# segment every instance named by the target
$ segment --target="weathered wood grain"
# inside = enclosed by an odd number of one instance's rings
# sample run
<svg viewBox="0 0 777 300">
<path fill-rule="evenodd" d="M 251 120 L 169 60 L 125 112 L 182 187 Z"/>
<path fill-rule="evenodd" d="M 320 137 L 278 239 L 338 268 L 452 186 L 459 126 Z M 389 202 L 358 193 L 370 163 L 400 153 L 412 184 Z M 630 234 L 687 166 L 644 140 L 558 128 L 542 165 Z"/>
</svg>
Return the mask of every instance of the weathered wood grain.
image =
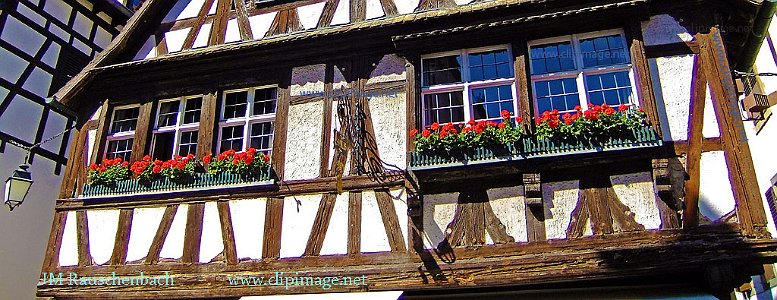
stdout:
<svg viewBox="0 0 777 300">
<path fill-rule="evenodd" d="M 113 250 L 110 260 L 110 265 L 123 265 L 126 261 L 132 224 L 134 209 L 128 208 L 120 210 L 117 230 L 116 232 Z"/>
<path fill-rule="evenodd" d="M 690 228 L 698 225 L 699 217 L 699 203 L 701 172 L 701 157 L 704 138 L 702 130 L 704 125 L 704 110 L 707 91 L 707 82 L 705 73 L 701 66 L 700 57 L 696 56 L 694 59 L 692 84 L 688 123 L 688 147 L 686 159 L 687 160 L 686 167 L 689 179 L 685 183 L 685 206 L 683 212 L 683 228 Z"/>
<path fill-rule="evenodd" d="M 323 195 L 322 199 L 320 200 L 318 210 L 314 220 L 305 250 L 303 256 L 317 256 L 319 255 L 330 223 L 336 200 L 338 194 L 332 193 L 328 193 Z"/>
<path fill-rule="evenodd" d="M 76 212 L 76 226 L 77 234 L 78 252 L 78 256 L 79 266 L 88 266 L 94 264 L 90 252 L 89 229 L 88 222 L 88 218 L 85 210 L 80 210 Z"/>
<path fill-rule="evenodd" d="M 403 252 L 407 251 L 405 243 L 405 239 L 400 226 L 395 208 L 395 206 L 389 190 L 376 190 L 375 193 L 378 206 L 390 246 L 392 252 Z"/>
<path fill-rule="evenodd" d="M 236 250 L 236 246 L 235 237 L 231 215 L 229 201 L 220 201 L 216 203 L 219 215 L 222 238 L 224 246 L 224 253 L 225 259 L 228 264 L 236 264 L 238 261 Z"/>
<path fill-rule="evenodd" d="M 263 251 L 262 258 L 278 258 L 280 255 L 280 245 L 282 229 L 283 215 L 283 205 L 284 199 L 282 198 L 271 197 L 267 199 L 264 229 Z"/>
<path fill-rule="evenodd" d="M 203 203 L 193 203 L 188 205 L 187 219 L 184 237 L 183 255 L 181 259 L 183 263 L 198 263 L 200 254 L 204 212 L 205 204 Z"/>
<path fill-rule="evenodd" d="M 184 41 L 182 49 L 186 50 L 191 49 L 204 24 L 209 11 L 213 4 L 215 0 L 207 0 L 203 2 L 203 6 L 201 7 L 193 24 Z"/>
<path fill-rule="evenodd" d="M 353 191 L 349 193 L 348 220 L 348 230 L 347 253 L 350 254 L 356 254 L 361 252 L 361 239 L 362 209 L 362 191 Z"/>
</svg>

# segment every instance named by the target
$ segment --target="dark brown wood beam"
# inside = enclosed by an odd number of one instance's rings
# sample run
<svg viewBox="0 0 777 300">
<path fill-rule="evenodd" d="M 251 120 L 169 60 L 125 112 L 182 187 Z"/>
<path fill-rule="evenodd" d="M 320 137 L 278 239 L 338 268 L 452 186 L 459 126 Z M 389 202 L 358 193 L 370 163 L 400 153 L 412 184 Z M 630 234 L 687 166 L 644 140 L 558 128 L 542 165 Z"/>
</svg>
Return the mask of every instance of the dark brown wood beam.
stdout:
<svg viewBox="0 0 777 300">
<path fill-rule="evenodd" d="M 213 4 L 215 0 L 206 0 L 203 4 L 190 30 L 187 35 L 182 47 L 183 50 L 191 49 L 204 24 L 209 11 Z M 213 28 L 210 29 L 213 31 Z M 161 34 L 164 36 L 164 33 Z"/>
<path fill-rule="evenodd" d="M 51 272 L 59 266 L 59 256 L 66 223 L 67 221 L 67 216 L 68 212 L 55 212 L 49 239 L 48 240 L 46 254 L 44 258 L 42 269 L 43 272 Z M 72 223 L 74 220 L 71 220 Z"/>
<path fill-rule="evenodd" d="M 707 91 L 707 81 L 698 56 L 694 58 L 692 86 L 688 122 L 688 146 L 686 167 L 689 178 L 685 184 L 685 207 L 683 211 L 683 228 L 690 228 L 698 225 L 699 217 L 699 203 L 701 172 L 701 163 L 702 147 L 704 140 L 702 129 L 704 125 L 704 110 Z"/>
<path fill-rule="evenodd" d="M 526 40 L 519 40 L 512 43 L 512 51 L 514 58 L 514 73 L 516 85 L 518 104 L 518 110 L 515 115 L 521 114 L 523 120 L 522 124 L 524 129 L 532 130 L 534 112 L 532 96 L 531 94 L 532 88 L 529 81 L 529 70 L 528 47 Z"/>
<path fill-rule="evenodd" d="M 645 53 L 645 47 L 642 32 L 641 21 L 636 19 L 628 24 L 628 34 L 630 38 L 629 42 L 631 59 L 634 72 L 640 107 L 644 110 L 648 120 L 651 124 L 658 135 L 662 137 L 661 125 L 653 87 L 653 83 L 649 67 L 648 59 Z"/>
<path fill-rule="evenodd" d="M 231 4 L 232 0 L 218 0 L 217 3 L 215 18 L 212 25 L 208 44 L 209 46 L 216 45 L 224 44 L 229 17 Z"/>
<path fill-rule="evenodd" d="M 284 199 L 272 197 L 267 199 L 266 206 L 263 247 L 262 250 L 262 258 L 266 259 L 269 258 L 278 258 L 280 255 L 282 226 L 283 218 L 283 211 Z"/>
<path fill-rule="evenodd" d="M 318 210 L 314 220 L 314 221 L 303 256 L 318 256 L 322 247 L 330 223 L 336 200 L 338 194 L 332 193 L 328 193 L 323 195 L 322 199 L 320 200 Z"/>
<path fill-rule="evenodd" d="M 198 131 L 197 150 L 197 156 L 200 160 L 207 154 L 211 154 L 216 155 L 218 150 L 214 146 L 214 141 L 217 136 L 217 116 L 220 115 L 218 111 L 218 98 L 216 93 L 210 93 L 203 95 L 200 113 L 200 119 Z"/>
<path fill-rule="evenodd" d="M 356 254 L 361 252 L 361 235 L 362 213 L 362 191 L 353 191 L 349 193 L 348 220 L 348 230 L 347 253 L 350 254 Z"/>
<path fill-rule="evenodd" d="M 320 150 L 321 155 L 320 164 L 320 173 L 319 177 L 327 177 L 329 170 L 329 161 L 331 145 L 332 129 L 332 115 L 333 99 L 332 95 L 334 75 L 334 65 L 330 64 L 325 64 L 324 89 L 323 110 L 322 119 L 322 138 Z"/>
<path fill-rule="evenodd" d="M 132 152 L 130 157 L 131 161 L 137 161 L 141 160 L 147 152 L 145 151 L 150 148 L 150 136 L 152 131 L 155 115 L 153 111 L 154 104 L 153 100 L 142 104 L 139 109 L 139 113 L 132 146 Z"/>
<path fill-rule="evenodd" d="M 404 238 L 398 219 L 394 203 L 389 191 L 390 190 L 376 190 L 375 193 L 379 210 L 383 221 L 385 231 L 387 235 L 390 247 L 392 252 L 406 252 L 407 250 Z"/>
<path fill-rule="evenodd" d="M 200 254 L 201 239 L 203 227 L 204 203 L 193 203 L 188 205 L 187 219 L 184 240 L 183 255 L 181 259 L 183 263 L 198 263 Z"/>
<path fill-rule="evenodd" d="M 91 257 L 90 251 L 89 230 L 87 214 L 85 210 L 76 211 L 76 228 L 77 232 L 78 254 L 78 266 L 88 266 L 93 264 L 92 255 Z"/>
<path fill-rule="evenodd" d="M 290 96 L 290 90 L 291 70 L 289 69 L 281 75 L 280 81 L 284 84 L 278 89 L 278 99 L 276 105 L 276 113 L 273 131 L 273 147 L 271 164 L 279 180 L 283 180 L 284 176 L 285 166 L 286 140 L 288 127 L 288 116 Z"/>
<path fill-rule="evenodd" d="M 236 250 L 235 234 L 233 228 L 231 215 L 229 201 L 220 201 L 216 203 L 219 215 L 222 238 L 224 246 L 224 253 L 225 259 L 228 264 L 236 264 L 238 261 Z"/>
<path fill-rule="evenodd" d="M 91 165 L 91 163 L 99 163 L 103 157 L 103 152 L 106 146 L 107 135 L 110 125 L 112 114 L 112 106 L 110 105 L 108 100 L 104 100 L 102 105 L 100 109 L 100 113 L 98 126 L 96 132 L 95 140 L 89 161 Z"/>
<path fill-rule="evenodd" d="M 113 250 L 110 260 L 111 265 L 123 265 L 126 261 L 132 223 L 134 209 L 128 208 L 130 209 L 125 208 L 120 210 L 117 230 L 116 232 Z"/>
<path fill-rule="evenodd" d="M 151 244 L 150 248 L 145 260 L 145 264 L 158 264 L 160 255 L 163 246 L 171 227 L 179 206 L 178 204 L 172 204 L 167 206 L 164 213 Z"/>
<path fill-rule="evenodd" d="M 235 7 L 235 12 L 239 30 L 242 40 L 245 41 L 253 40 L 253 35 L 249 20 L 249 14 L 244 1 L 242 0 L 233 0 Z"/>
</svg>

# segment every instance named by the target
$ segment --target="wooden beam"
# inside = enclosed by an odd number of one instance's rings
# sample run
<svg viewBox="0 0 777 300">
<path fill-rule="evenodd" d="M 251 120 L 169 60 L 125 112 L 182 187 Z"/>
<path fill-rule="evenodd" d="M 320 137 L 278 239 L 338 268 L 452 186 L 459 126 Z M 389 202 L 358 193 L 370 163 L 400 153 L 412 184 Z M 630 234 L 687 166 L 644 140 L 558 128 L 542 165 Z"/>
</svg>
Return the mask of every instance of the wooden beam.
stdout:
<svg viewBox="0 0 777 300">
<path fill-rule="evenodd" d="M 135 132 L 130 159 L 132 161 L 137 161 L 141 160 L 147 152 L 146 150 L 150 148 L 149 143 L 153 125 L 153 119 L 155 115 L 153 111 L 154 101 L 150 101 L 142 104 L 139 109 L 139 115 Z"/>
<path fill-rule="evenodd" d="M 713 138 L 704 138 L 702 142 L 701 151 L 703 153 L 708 152 L 719 151 L 723 151 L 723 147 L 721 139 L 718 136 Z M 685 155 L 690 151 L 689 143 L 686 139 L 681 141 L 677 141 L 671 142 L 675 150 L 675 152 L 678 156 Z"/>
<path fill-rule="evenodd" d="M 89 229 L 87 216 L 85 210 L 80 210 L 76 212 L 76 228 L 77 232 L 78 252 L 78 256 L 79 266 L 88 266 L 93 264 L 92 257 L 90 253 Z"/>
<path fill-rule="evenodd" d="M 172 204 L 167 206 L 164 213 L 151 244 L 149 251 L 146 257 L 145 264 L 158 264 L 160 255 L 163 246 L 171 227 L 179 206 L 178 204 Z"/>
<path fill-rule="evenodd" d="M 291 71 L 290 69 L 282 74 L 280 80 L 283 84 L 278 90 L 278 99 L 276 105 L 276 112 L 273 133 L 274 134 L 273 141 L 272 159 L 271 164 L 277 176 L 278 180 L 283 180 L 284 176 L 285 166 L 286 140 L 288 127 L 288 116 L 290 96 L 290 89 Z"/>
<path fill-rule="evenodd" d="M 635 19 L 628 25 L 630 40 L 629 42 L 630 48 L 629 47 L 634 72 L 639 102 L 640 107 L 644 110 L 648 120 L 651 124 L 658 135 L 662 137 L 661 125 L 653 87 L 653 83 L 649 67 L 648 59 L 645 53 L 645 47 L 642 33 L 641 20 Z"/>
<path fill-rule="evenodd" d="M 105 100 L 102 105 L 100 109 L 100 113 L 98 126 L 96 131 L 95 140 L 90 158 L 89 159 L 90 164 L 93 163 L 98 163 L 103 157 L 103 153 L 106 146 L 107 135 L 110 125 L 112 114 L 112 107 L 107 99 Z"/>
<path fill-rule="evenodd" d="M 75 138 L 71 141 L 69 157 L 68 158 L 69 163 L 66 165 L 64 174 L 58 197 L 60 199 L 74 197 L 77 189 L 77 184 L 84 184 L 78 180 L 80 171 L 85 162 L 83 160 L 86 143 L 85 139 L 87 136 L 88 131 L 85 127 L 77 128 L 73 129 Z"/>
<path fill-rule="evenodd" d="M 67 220 L 67 216 L 68 212 L 55 212 L 50 234 L 47 245 L 46 255 L 44 257 L 42 272 L 53 272 L 59 265 L 59 257 L 62 241 Z M 72 222 L 76 220 L 71 220 Z"/>
<path fill-rule="evenodd" d="M 660 229 L 673 229 L 680 228 L 680 220 L 678 212 L 683 205 L 680 198 L 676 195 L 672 176 L 674 171 L 671 166 L 673 163 L 680 164 L 679 160 L 675 158 L 670 159 L 666 158 L 660 158 L 651 160 L 652 170 L 652 174 L 654 189 L 657 197 L 656 203 L 661 221 Z"/>
<path fill-rule="evenodd" d="M 246 7 L 247 11 L 247 15 L 249 18 L 254 16 L 291 9 L 318 3 L 324 2 L 327 0 L 300 0 L 302 1 L 297 1 L 257 8 L 255 5 L 250 5 Z M 162 23 L 160 27 L 169 28 L 169 32 L 192 27 L 196 21 L 196 17 L 188 18 L 179 20 L 175 20 Z M 237 18 L 237 11 L 231 11 L 229 15 L 228 20 Z M 206 18 L 206 22 L 213 22 L 215 18 L 215 15 L 208 15 Z M 259 36 L 258 32 L 255 36 Z"/>
<path fill-rule="evenodd" d="M 318 210 L 314 220 L 305 250 L 303 254 L 305 256 L 318 256 L 322 246 L 330 223 L 336 200 L 338 194 L 332 193 L 323 194 L 321 201 L 320 199 Z"/>
<path fill-rule="evenodd" d="M 348 231 L 347 254 L 356 254 L 361 252 L 361 236 L 362 214 L 362 191 L 353 191 L 349 193 L 348 220 Z"/>
<path fill-rule="evenodd" d="M 688 122 L 688 149 L 686 159 L 686 167 L 689 178 L 685 183 L 685 207 L 683 211 L 683 228 L 690 228 L 698 225 L 699 217 L 699 204 L 701 169 L 701 157 L 704 138 L 702 130 L 704 125 L 704 110 L 707 92 L 707 82 L 704 71 L 701 66 L 699 55 L 694 58 L 692 86 Z"/>
<path fill-rule="evenodd" d="M 334 15 L 339 3 L 339 0 L 327 0 L 324 7 L 318 23 L 316 28 L 321 28 L 331 26 Z"/>
<path fill-rule="evenodd" d="M 110 260 L 111 265 L 123 265 L 126 261 L 132 223 L 134 209 L 128 208 L 130 209 L 125 208 L 120 210 L 117 230 L 116 232 L 113 250 Z"/>
<path fill-rule="evenodd" d="M 165 34 L 163 32 L 159 32 L 155 34 L 156 50 L 156 56 L 160 56 L 164 55 L 169 53 L 168 52 L 167 43 Z"/>
<path fill-rule="evenodd" d="M 384 226 L 389 242 L 390 247 L 392 252 L 406 252 L 407 250 L 401 228 L 398 219 L 394 203 L 389 190 L 385 189 L 383 190 L 376 190 L 375 193 L 379 210 L 383 221 Z"/>
<path fill-rule="evenodd" d="M 497 244 L 513 243 L 515 242 L 514 238 L 507 233 L 505 225 L 499 219 L 495 214 L 491 205 L 487 200 L 484 204 L 484 212 L 485 218 L 486 230 L 494 243 Z M 544 235 L 544 227 L 542 233 L 542 239 L 536 239 L 539 240 L 545 240 Z M 540 237 L 536 233 L 535 236 Z"/>
<path fill-rule="evenodd" d="M 217 206 L 220 220 L 220 224 L 223 244 L 224 244 L 224 254 L 227 264 L 235 265 L 238 261 L 236 250 L 235 234 L 233 228 L 231 215 L 229 201 L 218 201 Z"/>
<path fill-rule="evenodd" d="M 524 129 L 531 130 L 533 125 L 532 118 L 534 111 L 531 92 L 532 88 L 529 81 L 529 69 L 528 46 L 526 40 L 519 40 L 512 43 L 512 51 L 514 58 L 514 74 L 515 78 L 518 103 L 518 110 L 515 115 L 520 114 L 523 120 L 522 124 Z"/>
<path fill-rule="evenodd" d="M 362 21 L 366 19 L 366 0 L 349 0 L 350 7 L 349 14 L 351 23 Z"/>
<path fill-rule="evenodd" d="M 229 16 L 230 8 L 232 0 L 218 0 L 217 3 L 216 13 L 211 30 L 208 44 L 209 46 L 216 45 L 224 44 Z"/>
<path fill-rule="evenodd" d="M 210 10 L 215 0 L 205 0 L 195 20 L 193 25 L 187 35 L 184 41 L 182 49 L 185 50 L 191 49 L 204 24 Z M 213 31 L 213 28 L 210 30 Z M 164 34 L 161 35 L 164 36 Z M 165 48 L 166 51 L 166 45 Z"/>
<path fill-rule="evenodd" d="M 182 260 L 183 263 L 198 263 L 200 254 L 202 230 L 203 230 L 204 203 L 191 203 L 188 207 L 186 226 L 184 238 L 184 244 Z"/>
<path fill-rule="evenodd" d="M 214 140 L 217 136 L 217 123 L 216 119 L 219 114 L 218 109 L 218 98 L 216 92 L 203 95 L 200 113 L 200 119 L 198 131 L 197 152 L 197 156 L 200 160 L 207 154 L 217 154 L 218 149 L 215 149 L 214 144 Z"/>
<path fill-rule="evenodd" d="M 238 27 L 242 40 L 245 41 L 253 40 L 253 35 L 250 24 L 249 20 L 248 11 L 245 4 L 244 0 L 232 0 L 235 5 L 235 10 Z"/>
<path fill-rule="evenodd" d="M 280 255 L 280 245 L 282 229 L 284 199 L 272 197 L 267 199 L 264 229 L 263 252 L 261 257 L 265 259 L 270 258 L 278 258 Z"/>
<path fill-rule="evenodd" d="M 385 16 L 391 16 L 396 15 L 398 14 L 398 10 L 393 0 L 380 0 L 381 6 Z"/>
<path fill-rule="evenodd" d="M 723 41 L 718 28 L 712 27 L 709 34 L 702 34 L 697 37 L 700 43 L 702 63 L 711 92 L 716 116 L 723 143 L 725 156 L 737 209 L 737 217 L 745 235 L 750 236 L 768 236 L 766 229 L 766 216 L 760 195 L 756 176 L 744 126 L 742 120 L 736 90 Z"/>
<path fill-rule="evenodd" d="M 657 45 L 645 46 L 645 51 L 647 59 L 655 58 L 671 56 L 688 55 L 699 54 L 699 44 L 695 41 L 686 41 L 684 42 L 680 42 L 665 44 Z"/>
<path fill-rule="evenodd" d="M 324 88 L 324 92 L 322 122 L 322 138 L 320 151 L 321 155 L 320 164 L 320 172 L 319 177 L 327 177 L 329 172 L 329 162 L 332 132 L 332 106 L 333 99 L 332 95 L 334 75 L 334 65 L 329 63 L 325 64 Z"/>
</svg>

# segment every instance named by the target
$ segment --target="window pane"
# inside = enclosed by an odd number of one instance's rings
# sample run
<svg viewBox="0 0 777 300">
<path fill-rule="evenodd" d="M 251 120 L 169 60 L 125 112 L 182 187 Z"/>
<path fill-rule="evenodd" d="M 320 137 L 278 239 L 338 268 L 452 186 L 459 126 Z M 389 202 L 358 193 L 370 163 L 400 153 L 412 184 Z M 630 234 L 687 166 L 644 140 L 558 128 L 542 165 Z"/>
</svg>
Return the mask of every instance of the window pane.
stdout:
<svg viewBox="0 0 777 300">
<path fill-rule="evenodd" d="M 180 101 L 170 101 L 168 102 L 162 102 L 159 107 L 159 117 L 157 123 L 157 127 L 175 126 L 177 123 L 178 113 Z"/>
<path fill-rule="evenodd" d="M 119 109 L 115 110 L 114 117 L 111 128 L 111 134 L 120 132 L 124 132 L 131 131 L 135 130 L 139 113 L 139 107 L 133 107 L 135 108 Z"/>
<path fill-rule="evenodd" d="M 252 115 L 259 115 L 270 114 L 275 113 L 277 98 L 277 88 L 267 88 L 265 89 L 259 89 L 255 91 L 254 101 L 254 105 Z"/>
<path fill-rule="evenodd" d="M 186 132 L 182 132 L 179 141 L 179 146 L 178 155 L 182 156 L 186 156 L 189 154 L 196 154 L 198 135 L 198 131 L 188 131 Z"/>
<path fill-rule="evenodd" d="M 588 87 L 589 100 L 592 104 L 599 105 L 606 103 L 609 105 L 616 106 L 622 104 L 629 104 L 630 102 L 632 88 L 629 78 L 628 71 L 617 72 L 591 75 L 586 75 L 586 80 Z"/>
<path fill-rule="evenodd" d="M 229 126 L 221 128 L 221 144 L 219 152 L 225 151 L 229 149 L 232 149 L 236 151 L 242 151 L 243 147 L 243 125 L 236 126 Z"/>
<path fill-rule="evenodd" d="M 530 54 L 531 58 L 532 74 L 534 75 L 565 71 L 574 70 L 575 68 L 571 42 L 566 42 L 542 45 L 531 47 Z"/>
<path fill-rule="evenodd" d="M 246 113 L 247 101 L 247 91 L 237 92 L 227 93 L 225 97 L 224 116 L 225 119 L 240 117 L 244 117 Z"/>
<path fill-rule="evenodd" d="M 461 70 L 461 57 L 457 55 L 456 56 L 452 56 L 428 59 L 424 59 L 422 63 L 423 69 L 422 80 L 423 86 L 428 86 L 440 84 L 457 83 L 462 81 Z"/>
<path fill-rule="evenodd" d="M 500 78 L 508 78 L 512 77 L 511 60 L 507 54 L 507 49 L 499 50 L 477 53 L 473 53 L 468 56 L 469 61 L 470 81 L 490 80 Z"/>
<path fill-rule="evenodd" d="M 424 108 L 426 125 L 429 125 L 435 122 L 439 123 L 458 122 L 464 122 L 464 117 L 463 94 L 461 91 L 455 91 L 453 92 L 449 92 L 424 95 Z"/>
<path fill-rule="evenodd" d="M 199 122 L 200 118 L 200 114 L 202 103 L 202 98 L 200 97 L 198 98 L 192 98 L 186 100 L 184 116 L 183 120 L 183 124 L 188 124 L 195 123 Z"/>
<path fill-rule="evenodd" d="M 576 82 L 576 78 L 566 78 L 560 79 L 534 82 L 537 93 L 536 100 L 539 113 L 556 109 L 560 111 L 566 111 L 573 110 L 575 106 L 580 104 Z"/>
<path fill-rule="evenodd" d="M 133 140 L 132 138 L 128 139 L 118 140 L 109 141 L 107 148 L 106 158 L 111 159 L 119 157 L 126 161 L 130 160 L 132 148 Z"/>
<path fill-rule="evenodd" d="M 255 148 L 260 151 L 267 153 L 271 152 L 273 141 L 273 124 L 270 122 L 263 122 L 261 123 L 257 123 L 251 124 L 251 134 L 250 141 L 251 147 Z"/>
<path fill-rule="evenodd" d="M 513 99 L 512 88 L 511 84 L 491 87 L 477 88 L 472 90 L 473 95 L 478 95 L 472 97 L 483 97 L 483 101 L 477 103 L 473 102 L 472 108 L 475 120 L 490 119 L 497 119 L 501 118 L 501 111 L 506 110 L 512 113 L 514 112 L 513 105 L 514 100 Z"/>
<path fill-rule="evenodd" d="M 175 132 L 165 132 L 161 133 L 155 134 L 154 139 L 154 143 L 152 151 L 152 155 L 154 159 L 165 160 L 171 159 L 173 156 L 173 146 L 174 142 Z"/>
<path fill-rule="evenodd" d="M 584 39 L 580 41 L 581 47 L 581 53 L 583 60 L 583 65 L 585 68 L 606 66 L 630 63 L 626 49 L 625 42 L 622 36 L 618 35 L 612 35 L 610 36 L 599 37 L 588 39 Z"/>
</svg>

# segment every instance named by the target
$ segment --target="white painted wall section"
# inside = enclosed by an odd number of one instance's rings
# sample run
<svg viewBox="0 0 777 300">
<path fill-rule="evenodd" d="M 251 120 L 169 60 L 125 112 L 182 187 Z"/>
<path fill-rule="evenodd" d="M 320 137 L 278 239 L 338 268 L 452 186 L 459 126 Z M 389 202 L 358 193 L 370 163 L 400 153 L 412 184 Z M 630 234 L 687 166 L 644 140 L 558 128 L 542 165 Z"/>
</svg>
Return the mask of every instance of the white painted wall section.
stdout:
<svg viewBox="0 0 777 300">
<path fill-rule="evenodd" d="M 174 259 L 181 258 L 183 254 L 183 247 L 187 216 L 188 212 L 188 204 L 181 204 L 178 208 L 170 229 L 162 247 L 160 254 L 160 258 L 172 258 Z"/>
<path fill-rule="evenodd" d="M 78 265 L 78 249 L 76 211 L 68 211 L 64 226 L 65 227 L 62 238 L 59 255 L 59 266 L 71 266 Z"/>
<path fill-rule="evenodd" d="M 669 15 L 664 14 L 660 15 L 655 15 L 650 18 L 650 20 L 642 22 L 643 40 L 644 38 L 645 45 L 656 45 L 676 43 L 687 41 L 691 41 L 693 38 L 689 32 L 673 17 Z"/>
<path fill-rule="evenodd" d="M 118 227 L 119 214 L 120 210 L 87 210 L 86 213 L 88 221 L 89 239 L 89 243 L 90 253 L 96 265 L 101 265 L 107 263 L 111 258 L 115 241 L 116 232 Z"/>
<path fill-rule="evenodd" d="M 295 257 L 299 257 L 304 253 L 311 231 L 315 217 L 317 213 L 319 204 L 322 198 L 321 194 L 309 195 L 289 196 L 284 199 L 283 214 L 283 222 L 282 226 L 280 258 Z"/>
<path fill-rule="evenodd" d="M 304 29 L 312 29 L 316 28 L 326 2 L 317 3 L 303 6 L 297 8 L 297 9 L 301 24 Z"/>
<path fill-rule="evenodd" d="M 491 207 L 494 213 L 502 224 L 506 227 L 507 234 L 512 237 L 517 242 L 524 242 L 528 241 L 528 235 L 526 225 L 526 220 L 523 190 L 523 186 L 510 187 L 493 189 L 489 189 L 487 192 Z M 491 240 L 489 244 L 494 244 Z"/>
<path fill-rule="evenodd" d="M 542 183 L 542 189 L 545 212 L 546 237 L 549 239 L 566 239 L 566 231 L 569 225 L 572 212 L 576 206 L 579 192 L 579 181 L 575 180 L 573 181 L 566 181 L 547 183 Z"/>
<path fill-rule="evenodd" d="M 371 190 L 365 190 L 362 194 L 362 218 L 361 231 L 362 235 L 361 242 L 361 252 L 365 253 L 390 251 L 391 249 L 376 198 L 375 191 Z"/>
<path fill-rule="evenodd" d="M 420 0 L 395 0 L 395 4 L 397 7 L 399 15 L 400 14 L 408 14 L 413 12 L 418 6 L 420 2 Z"/>
<path fill-rule="evenodd" d="M 728 175 L 728 171 L 723 151 L 715 151 L 702 153 L 700 167 L 701 171 L 699 204 L 701 214 L 713 221 L 718 219 L 735 208 L 735 203 L 731 184 Z"/>
<path fill-rule="evenodd" d="M 236 249 L 238 259 L 244 258 L 257 259 L 261 259 L 263 246 L 265 217 L 266 217 L 266 198 L 245 200 L 236 200 L 230 201 L 230 209 L 235 239 Z"/>
<path fill-rule="evenodd" d="M 153 207 L 149 208 L 135 208 L 133 212 L 132 222 L 128 246 L 127 257 L 127 262 L 137 261 L 146 257 L 153 241 L 153 239 L 158 229 L 164 214 L 165 207 Z"/>
<path fill-rule="evenodd" d="M 322 118 L 320 117 L 323 113 L 323 103 L 322 101 L 308 103 L 289 106 L 288 119 L 288 123 L 291 124 L 288 129 L 286 145 L 285 180 L 291 180 L 318 178 L 319 175 L 320 163 L 320 145 L 322 137 L 321 133 L 323 124 Z"/>
<path fill-rule="evenodd" d="M 618 198 L 624 205 L 628 206 L 636 221 L 647 229 L 659 229 L 661 224 L 660 215 L 656 203 L 657 199 L 653 183 L 651 172 L 642 172 L 638 173 L 610 176 L 613 188 Z"/>
<path fill-rule="evenodd" d="M 455 214 L 458 198 L 458 193 L 446 193 L 442 194 L 424 195 L 423 202 L 424 241 L 426 249 L 436 248 L 438 243 L 442 241 L 445 237 L 445 232 L 449 223 L 451 222 Z"/>
<path fill-rule="evenodd" d="M 269 29 L 275 16 L 278 12 L 272 12 L 268 13 L 249 17 L 249 21 L 254 39 L 257 40 L 262 39 Z"/>
<path fill-rule="evenodd" d="M 348 226 L 349 196 L 349 192 L 344 192 L 337 195 L 330 221 L 322 246 L 320 254 L 324 255 L 347 254 Z"/>
<path fill-rule="evenodd" d="M 207 263 L 211 261 L 224 250 L 221 229 L 220 217 L 218 211 L 216 202 L 206 202 L 204 208 L 203 223 L 200 247 L 199 260 L 200 263 Z"/>
<path fill-rule="evenodd" d="M 653 60 L 657 68 L 657 72 L 651 72 L 653 82 L 660 85 L 660 91 L 657 91 L 657 101 L 663 103 L 663 112 L 665 116 L 662 118 L 661 123 L 669 125 L 668 136 L 665 131 L 664 140 L 687 140 L 688 119 L 690 95 L 692 80 L 692 73 L 694 56 L 690 55 L 681 56 L 663 57 Z M 662 107 L 659 103 L 659 109 Z"/>
</svg>

